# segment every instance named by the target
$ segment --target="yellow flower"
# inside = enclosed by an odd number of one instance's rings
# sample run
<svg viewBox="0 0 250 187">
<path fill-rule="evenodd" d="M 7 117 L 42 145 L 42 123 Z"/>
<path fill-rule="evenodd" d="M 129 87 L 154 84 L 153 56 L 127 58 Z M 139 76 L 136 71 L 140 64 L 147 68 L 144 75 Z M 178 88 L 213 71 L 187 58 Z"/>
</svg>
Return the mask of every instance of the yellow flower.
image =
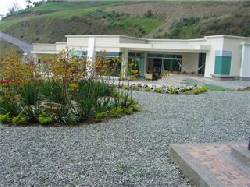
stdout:
<svg viewBox="0 0 250 187">
<path fill-rule="evenodd" d="M 21 100 L 21 95 L 15 95 L 14 98 L 14 100 L 18 102 L 19 101 Z"/>
<path fill-rule="evenodd" d="M 72 84 L 69 84 L 69 90 L 73 92 L 77 90 L 78 88 L 78 84 L 74 83 L 70 83 Z"/>
</svg>

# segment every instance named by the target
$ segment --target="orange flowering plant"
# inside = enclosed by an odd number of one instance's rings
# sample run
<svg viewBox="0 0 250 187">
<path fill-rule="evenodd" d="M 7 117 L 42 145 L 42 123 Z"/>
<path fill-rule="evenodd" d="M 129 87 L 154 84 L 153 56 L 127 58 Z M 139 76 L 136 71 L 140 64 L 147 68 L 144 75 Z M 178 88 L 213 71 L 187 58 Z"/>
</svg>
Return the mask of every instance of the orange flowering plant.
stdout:
<svg viewBox="0 0 250 187">
<path fill-rule="evenodd" d="M 117 57 L 107 58 L 107 53 L 104 51 L 103 51 L 99 53 L 96 59 L 96 74 L 100 76 L 115 76 L 119 77 L 120 76 L 121 62 L 121 61 L 120 57 Z"/>
<path fill-rule="evenodd" d="M 43 56 L 41 61 L 31 57 L 21 58 L 20 56 L 10 55 L 0 61 L 0 123 L 16 124 L 14 125 L 35 123 L 43 125 L 55 124 L 60 125 L 71 125 L 80 123 L 84 121 L 99 121 L 108 117 L 117 117 L 125 114 L 129 114 L 139 109 L 137 104 L 127 93 L 117 89 L 114 85 L 110 84 L 106 81 L 99 78 L 86 79 L 86 59 L 72 56 L 70 50 L 64 50 L 57 55 L 48 58 Z M 115 67 L 114 63 L 104 59 L 97 59 L 95 63 L 97 73 L 111 72 L 112 67 Z"/>
</svg>

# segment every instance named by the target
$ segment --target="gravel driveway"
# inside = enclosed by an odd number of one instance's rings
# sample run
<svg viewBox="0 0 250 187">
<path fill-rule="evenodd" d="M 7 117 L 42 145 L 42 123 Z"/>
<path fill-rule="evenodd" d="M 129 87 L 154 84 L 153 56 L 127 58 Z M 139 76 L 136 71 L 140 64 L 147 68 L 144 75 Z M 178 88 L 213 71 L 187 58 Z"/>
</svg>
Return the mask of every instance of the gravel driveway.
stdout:
<svg viewBox="0 0 250 187">
<path fill-rule="evenodd" d="M 176 165 L 172 163 L 168 156 L 168 147 L 169 143 L 212 142 L 243 141 L 247 139 L 250 135 L 250 92 L 211 92 L 196 96 L 188 96 L 164 95 L 153 93 L 134 92 L 135 96 L 142 106 L 143 110 L 133 115 L 101 123 L 69 128 L 64 127 L 60 128 L 26 127 L 5 127 L 0 125 L 0 186 L 106 186 L 164 186 L 168 184 L 185 186 L 187 182 L 178 169 Z"/>
</svg>

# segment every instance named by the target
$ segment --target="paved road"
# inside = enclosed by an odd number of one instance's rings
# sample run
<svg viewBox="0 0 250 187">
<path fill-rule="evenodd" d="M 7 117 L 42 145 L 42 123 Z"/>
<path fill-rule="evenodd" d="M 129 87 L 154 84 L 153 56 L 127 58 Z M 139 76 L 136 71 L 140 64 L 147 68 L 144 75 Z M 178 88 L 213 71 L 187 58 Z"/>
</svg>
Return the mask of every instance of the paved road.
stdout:
<svg viewBox="0 0 250 187">
<path fill-rule="evenodd" d="M 32 45 L 28 43 L 17 38 L 5 33 L 1 32 L 0 33 L 0 40 L 3 40 L 12 44 L 13 44 L 18 47 L 24 52 L 26 53 L 30 53 L 30 52 L 32 49 Z"/>
</svg>

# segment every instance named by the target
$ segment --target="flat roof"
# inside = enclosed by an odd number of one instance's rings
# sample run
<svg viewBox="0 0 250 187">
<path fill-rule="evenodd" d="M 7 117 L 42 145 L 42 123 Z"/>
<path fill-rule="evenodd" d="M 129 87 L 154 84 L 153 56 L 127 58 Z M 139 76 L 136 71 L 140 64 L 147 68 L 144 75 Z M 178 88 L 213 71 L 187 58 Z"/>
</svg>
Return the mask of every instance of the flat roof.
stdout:
<svg viewBox="0 0 250 187">
<path fill-rule="evenodd" d="M 250 37 L 247 37 L 235 35 L 208 35 L 210 36 L 205 36 L 205 38 L 219 38 L 223 37 L 223 38 L 238 39 L 250 39 Z"/>
<path fill-rule="evenodd" d="M 140 38 L 124 35 L 65 35 L 66 38 L 86 38 L 90 37 L 105 38 L 125 38 L 138 40 L 149 41 L 155 41 L 159 42 L 172 41 L 202 41 L 206 39 L 207 38 L 223 38 L 240 39 L 250 39 L 250 37 L 239 36 L 235 35 L 213 35 L 205 36 L 202 38 L 183 39 L 173 39 L 165 38 L 159 39 L 155 38 Z"/>
</svg>

